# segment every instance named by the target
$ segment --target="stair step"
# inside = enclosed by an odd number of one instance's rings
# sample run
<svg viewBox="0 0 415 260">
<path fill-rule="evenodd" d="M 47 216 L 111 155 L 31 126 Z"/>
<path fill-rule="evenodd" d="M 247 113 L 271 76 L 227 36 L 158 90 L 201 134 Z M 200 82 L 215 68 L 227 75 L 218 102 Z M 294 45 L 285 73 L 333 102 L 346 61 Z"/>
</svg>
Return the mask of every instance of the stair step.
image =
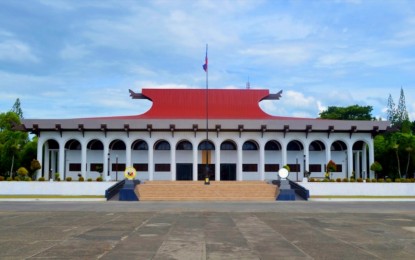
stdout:
<svg viewBox="0 0 415 260">
<path fill-rule="evenodd" d="M 278 196 L 279 192 L 277 186 L 261 181 L 225 181 L 217 182 L 213 181 L 208 185 L 204 185 L 204 181 L 150 181 L 136 186 L 136 192 L 141 201 L 273 201 Z"/>
</svg>

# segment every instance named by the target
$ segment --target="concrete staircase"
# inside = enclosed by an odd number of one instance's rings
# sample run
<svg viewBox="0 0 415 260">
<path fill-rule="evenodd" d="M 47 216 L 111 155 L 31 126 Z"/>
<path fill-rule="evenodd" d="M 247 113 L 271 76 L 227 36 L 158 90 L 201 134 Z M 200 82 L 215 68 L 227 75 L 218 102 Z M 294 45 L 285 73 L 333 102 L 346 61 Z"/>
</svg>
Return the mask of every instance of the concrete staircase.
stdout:
<svg viewBox="0 0 415 260">
<path fill-rule="evenodd" d="M 280 192 L 276 185 L 268 184 L 263 181 L 211 181 L 209 185 L 204 185 L 204 181 L 148 181 L 143 184 L 137 185 L 135 191 L 140 201 L 274 201 Z"/>
</svg>

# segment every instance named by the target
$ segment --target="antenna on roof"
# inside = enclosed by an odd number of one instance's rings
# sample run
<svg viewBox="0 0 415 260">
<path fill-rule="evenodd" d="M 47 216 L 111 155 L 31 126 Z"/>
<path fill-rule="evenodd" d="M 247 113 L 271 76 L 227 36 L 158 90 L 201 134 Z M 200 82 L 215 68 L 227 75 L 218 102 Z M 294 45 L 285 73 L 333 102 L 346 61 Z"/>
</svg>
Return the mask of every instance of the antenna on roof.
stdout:
<svg viewBox="0 0 415 260">
<path fill-rule="evenodd" d="M 248 75 L 248 80 L 246 84 L 246 89 L 250 89 L 250 84 L 249 77 Z"/>
</svg>

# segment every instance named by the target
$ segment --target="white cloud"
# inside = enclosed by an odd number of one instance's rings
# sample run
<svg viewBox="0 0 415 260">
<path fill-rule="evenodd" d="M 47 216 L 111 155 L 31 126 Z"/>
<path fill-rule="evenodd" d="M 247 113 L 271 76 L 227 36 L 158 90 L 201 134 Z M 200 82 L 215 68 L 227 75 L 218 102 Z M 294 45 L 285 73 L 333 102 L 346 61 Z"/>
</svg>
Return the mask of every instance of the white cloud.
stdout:
<svg viewBox="0 0 415 260">
<path fill-rule="evenodd" d="M 89 53 L 89 49 L 88 51 L 85 45 L 67 45 L 61 50 L 60 55 L 60 57 L 63 59 L 68 60 L 72 60 L 81 59 L 88 55 Z"/>
<path fill-rule="evenodd" d="M 306 45 L 282 44 L 280 45 L 262 45 L 247 48 L 240 51 L 243 55 L 250 56 L 259 60 L 263 60 L 269 63 L 283 65 L 298 65 L 303 63 L 309 60 L 311 55 L 310 50 Z"/>
<path fill-rule="evenodd" d="M 39 61 L 39 58 L 34 55 L 29 45 L 26 44 L 18 40 L 14 39 L 7 39 L 3 40 L 0 40 L 0 60 L 6 61 L 19 62 L 19 63 L 26 62 L 30 62 L 30 63 Z"/>
</svg>

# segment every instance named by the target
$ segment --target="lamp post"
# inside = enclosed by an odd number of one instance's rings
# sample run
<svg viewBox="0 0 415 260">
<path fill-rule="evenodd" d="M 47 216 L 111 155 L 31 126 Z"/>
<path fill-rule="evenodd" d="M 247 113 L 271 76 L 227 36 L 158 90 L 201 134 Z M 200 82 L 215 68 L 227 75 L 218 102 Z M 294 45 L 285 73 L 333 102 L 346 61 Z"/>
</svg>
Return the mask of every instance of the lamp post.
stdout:
<svg viewBox="0 0 415 260">
<path fill-rule="evenodd" d="M 108 153 L 108 160 L 107 173 L 107 177 L 109 180 L 110 174 L 110 153 Z"/>
<path fill-rule="evenodd" d="M 116 181 L 118 181 L 118 155 L 116 155 Z"/>
<path fill-rule="evenodd" d="M 305 177 L 306 171 L 306 156 L 304 153 L 303 158 L 304 158 L 303 163 L 303 169 L 304 167 L 303 172 L 303 179 Z"/>
</svg>

